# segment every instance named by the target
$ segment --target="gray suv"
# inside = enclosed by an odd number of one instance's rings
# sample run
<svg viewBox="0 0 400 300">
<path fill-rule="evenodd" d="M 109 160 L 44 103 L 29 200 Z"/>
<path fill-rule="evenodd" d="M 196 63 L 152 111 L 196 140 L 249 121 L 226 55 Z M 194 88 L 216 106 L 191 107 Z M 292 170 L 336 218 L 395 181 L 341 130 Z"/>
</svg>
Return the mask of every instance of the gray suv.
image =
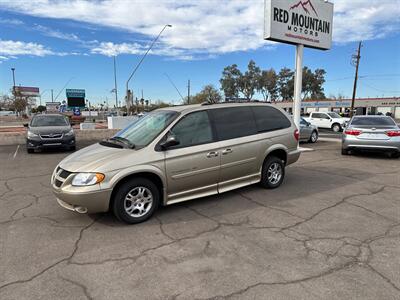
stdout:
<svg viewBox="0 0 400 300">
<path fill-rule="evenodd" d="M 28 128 L 27 133 L 26 144 L 27 152 L 32 153 L 36 150 L 41 150 L 45 148 L 62 148 L 70 150 L 75 150 L 75 134 L 66 116 L 59 114 L 40 114 L 34 116 L 29 124 L 23 125 Z"/>
<path fill-rule="evenodd" d="M 282 111 L 270 105 L 259 103 L 220 103 L 222 104 L 178 106 L 165 108 L 154 111 L 141 118 L 111 138 L 78 151 L 64 159 L 55 169 L 51 179 L 51 183 L 59 204 L 65 208 L 81 213 L 92 213 L 113 211 L 117 218 L 128 223 L 137 223 L 148 219 L 160 205 L 167 205 L 224 192 L 259 182 L 264 188 L 275 188 L 281 185 L 285 174 L 285 166 L 296 162 L 301 154 L 298 149 L 299 131 L 289 117 Z"/>
</svg>

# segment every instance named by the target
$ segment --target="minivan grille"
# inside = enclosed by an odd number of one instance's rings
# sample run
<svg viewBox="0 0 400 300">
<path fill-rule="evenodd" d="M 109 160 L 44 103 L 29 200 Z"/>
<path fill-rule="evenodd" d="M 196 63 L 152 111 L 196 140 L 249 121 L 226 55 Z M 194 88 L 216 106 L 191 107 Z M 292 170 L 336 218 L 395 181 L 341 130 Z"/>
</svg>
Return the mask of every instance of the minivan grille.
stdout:
<svg viewBox="0 0 400 300">
<path fill-rule="evenodd" d="M 54 177 L 54 185 L 59 188 L 72 173 L 72 172 L 67 171 L 59 167 L 58 167 L 56 171 L 56 173 Z"/>
</svg>

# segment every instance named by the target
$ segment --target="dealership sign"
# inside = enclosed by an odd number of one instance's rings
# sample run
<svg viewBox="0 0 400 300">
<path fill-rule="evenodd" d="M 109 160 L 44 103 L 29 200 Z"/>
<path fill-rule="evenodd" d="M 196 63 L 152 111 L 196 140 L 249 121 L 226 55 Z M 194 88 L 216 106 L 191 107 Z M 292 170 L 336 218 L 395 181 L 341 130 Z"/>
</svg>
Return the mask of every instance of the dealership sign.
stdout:
<svg viewBox="0 0 400 300">
<path fill-rule="evenodd" d="M 21 95 L 21 96 L 32 97 L 37 97 L 40 95 L 38 87 L 31 87 L 19 86 L 15 86 L 15 91 Z"/>
<path fill-rule="evenodd" d="M 308 47 L 326 50 L 331 48 L 333 24 L 333 4 L 322 0 L 265 0 L 265 10 L 264 39 L 293 44 L 301 44 Z"/>
</svg>

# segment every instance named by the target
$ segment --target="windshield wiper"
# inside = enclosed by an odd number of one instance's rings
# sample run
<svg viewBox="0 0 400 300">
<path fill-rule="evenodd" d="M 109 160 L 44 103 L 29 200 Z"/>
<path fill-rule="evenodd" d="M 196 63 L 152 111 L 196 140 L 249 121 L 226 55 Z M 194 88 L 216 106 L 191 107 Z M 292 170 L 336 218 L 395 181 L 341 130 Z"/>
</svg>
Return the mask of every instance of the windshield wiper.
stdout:
<svg viewBox="0 0 400 300">
<path fill-rule="evenodd" d="M 108 141 L 116 141 L 124 144 L 129 147 L 127 148 L 134 149 L 135 147 L 136 146 L 127 139 L 122 137 L 116 136 L 109 138 Z"/>
</svg>

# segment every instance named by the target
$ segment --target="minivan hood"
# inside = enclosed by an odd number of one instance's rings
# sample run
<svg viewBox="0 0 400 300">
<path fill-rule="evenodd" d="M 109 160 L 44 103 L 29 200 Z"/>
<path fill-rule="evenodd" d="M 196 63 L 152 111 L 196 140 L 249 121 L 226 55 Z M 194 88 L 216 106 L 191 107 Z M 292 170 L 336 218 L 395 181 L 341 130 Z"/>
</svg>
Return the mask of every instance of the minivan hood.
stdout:
<svg viewBox="0 0 400 300">
<path fill-rule="evenodd" d="M 34 133 L 37 134 L 51 134 L 49 133 L 57 134 L 66 133 L 70 131 L 71 130 L 71 126 L 43 126 L 39 127 L 29 127 L 29 131 Z"/>
<path fill-rule="evenodd" d="M 113 170 L 112 163 L 115 159 L 119 160 L 128 155 L 131 155 L 137 151 L 132 149 L 128 149 L 114 148 L 100 145 L 99 143 L 96 143 L 73 153 L 60 162 L 59 166 L 64 169 L 70 172 L 90 172 L 101 171 L 105 168 L 107 169 L 103 171 L 108 171 Z"/>
</svg>

